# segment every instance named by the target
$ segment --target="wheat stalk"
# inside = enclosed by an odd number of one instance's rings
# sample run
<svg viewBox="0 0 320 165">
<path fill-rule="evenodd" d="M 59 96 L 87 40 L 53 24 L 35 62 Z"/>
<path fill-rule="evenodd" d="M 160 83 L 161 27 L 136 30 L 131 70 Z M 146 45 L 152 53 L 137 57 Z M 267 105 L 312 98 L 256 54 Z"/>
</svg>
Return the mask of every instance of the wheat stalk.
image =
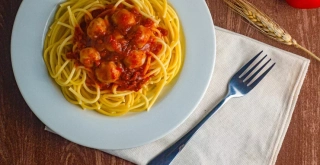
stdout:
<svg viewBox="0 0 320 165">
<path fill-rule="evenodd" d="M 320 61 L 320 58 L 310 51 L 297 43 L 297 41 L 291 37 L 291 36 L 287 31 L 282 28 L 275 22 L 264 13 L 259 10 L 253 5 L 245 0 L 224 0 L 224 2 L 228 4 L 233 10 L 242 16 L 246 19 L 252 24 L 259 29 L 262 33 L 275 40 L 287 45 L 292 45 L 299 49 L 303 50 L 304 51 L 317 60 Z"/>
</svg>

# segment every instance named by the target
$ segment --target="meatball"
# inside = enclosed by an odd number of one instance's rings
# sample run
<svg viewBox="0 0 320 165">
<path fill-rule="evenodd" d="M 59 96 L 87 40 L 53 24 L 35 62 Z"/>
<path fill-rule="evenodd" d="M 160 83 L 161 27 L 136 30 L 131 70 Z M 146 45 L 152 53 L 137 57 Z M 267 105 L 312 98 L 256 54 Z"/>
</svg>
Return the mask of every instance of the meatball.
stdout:
<svg viewBox="0 0 320 165">
<path fill-rule="evenodd" d="M 138 48 L 141 48 L 146 45 L 146 44 L 149 40 L 152 33 L 152 31 L 148 28 L 141 25 L 134 31 L 134 32 L 133 36 L 132 41 Z"/>
<path fill-rule="evenodd" d="M 94 63 L 100 62 L 99 61 L 101 58 L 100 54 L 95 48 L 89 47 L 88 48 L 82 49 L 80 52 L 80 61 L 84 66 L 89 68 L 92 67 L 93 67 Z"/>
<path fill-rule="evenodd" d="M 117 81 L 120 77 L 122 70 L 121 68 L 116 65 L 113 61 L 109 61 L 111 62 L 102 62 L 99 66 L 95 71 L 96 76 L 99 81 L 105 83 L 111 83 Z"/>
<path fill-rule="evenodd" d="M 145 63 L 146 59 L 146 53 L 144 51 L 138 50 L 134 50 L 130 52 L 128 56 L 124 59 L 124 63 L 128 68 L 132 69 L 137 68 L 141 66 Z"/>
<path fill-rule="evenodd" d="M 125 40 L 123 35 L 119 34 L 121 33 L 117 31 L 116 30 L 113 34 L 108 36 L 106 40 L 107 41 L 105 45 L 105 48 L 110 51 L 113 52 L 113 51 L 117 52 L 121 52 L 122 50 L 123 45 L 125 45 L 127 41 Z"/>
<path fill-rule="evenodd" d="M 91 39 L 95 39 L 106 34 L 108 26 L 109 26 L 108 22 L 104 19 L 100 18 L 96 18 L 92 20 L 89 25 L 87 29 L 87 34 Z"/>
<path fill-rule="evenodd" d="M 136 20 L 134 14 L 129 11 L 125 9 L 120 9 L 122 10 L 119 10 L 113 14 L 111 18 L 114 24 L 116 24 L 119 28 L 123 30 L 127 30 L 128 29 L 136 24 Z"/>
</svg>

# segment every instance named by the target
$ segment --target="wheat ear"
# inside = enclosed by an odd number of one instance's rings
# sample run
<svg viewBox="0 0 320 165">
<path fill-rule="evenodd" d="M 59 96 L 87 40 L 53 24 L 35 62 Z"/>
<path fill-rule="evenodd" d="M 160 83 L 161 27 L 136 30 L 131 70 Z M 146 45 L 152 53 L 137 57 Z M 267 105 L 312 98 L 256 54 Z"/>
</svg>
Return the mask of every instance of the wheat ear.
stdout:
<svg viewBox="0 0 320 165">
<path fill-rule="evenodd" d="M 233 10 L 242 16 L 246 19 L 257 28 L 264 34 L 274 39 L 275 40 L 287 45 L 292 45 L 299 49 L 303 50 L 304 51 L 317 60 L 320 61 L 320 58 L 310 51 L 297 43 L 297 41 L 291 37 L 291 36 L 287 31 L 280 27 L 280 26 L 264 13 L 259 10 L 253 5 L 245 0 L 224 0 L 224 2 L 230 6 Z"/>
</svg>

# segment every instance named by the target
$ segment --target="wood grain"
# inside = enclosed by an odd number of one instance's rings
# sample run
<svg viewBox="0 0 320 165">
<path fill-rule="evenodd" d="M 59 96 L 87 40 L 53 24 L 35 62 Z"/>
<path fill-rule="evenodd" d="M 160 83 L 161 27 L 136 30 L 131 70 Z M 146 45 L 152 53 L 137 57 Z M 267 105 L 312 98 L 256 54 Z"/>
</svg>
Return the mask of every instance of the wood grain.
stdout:
<svg viewBox="0 0 320 165">
<path fill-rule="evenodd" d="M 11 35 L 14 19 L 22 0 L 0 0 L 0 80 L 0 165 L 19 165 L 58 164 L 66 164 L 103 165 L 107 164 L 116 165 L 132 165 L 132 163 L 100 151 L 80 146 L 51 133 L 44 131 L 44 126 L 32 112 L 21 95 L 15 81 L 11 65 L 10 47 Z M 319 87 L 320 83 L 320 63 L 312 60 L 303 86 L 288 130 L 277 160 L 277 165 L 315 165 L 320 164 L 320 93 Z M 302 45 L 309 49 L 320 57 L 320 9 L 303 10 L 295 9 L 287 5 L 284 0 L 279 0 L 257 1 L 250 0 L 253 4 L 257 6 L 266 13 L 283 27 Z M 215 25 L 225 28 L 250 37 L 268 44 L 303 56 L 309 58 L 305 53 L 292 47 L 284 45 L 270 39 L 263 35 L 238 15 L 233 12 L 226 6 L 222 0 L 206 0 L 213 18 Z"/>
</svg>

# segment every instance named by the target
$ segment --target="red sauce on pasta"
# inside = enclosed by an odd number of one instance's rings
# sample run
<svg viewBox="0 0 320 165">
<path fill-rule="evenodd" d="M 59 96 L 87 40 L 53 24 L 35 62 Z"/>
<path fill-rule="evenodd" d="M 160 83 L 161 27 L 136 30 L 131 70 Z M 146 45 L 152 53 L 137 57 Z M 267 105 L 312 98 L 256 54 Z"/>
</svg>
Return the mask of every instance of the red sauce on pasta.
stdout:
<svg viewBox="0 0 320 165">
<path fill-rule="evenodd" d="M 148 70 L 152 61 L 150 52 L 156 55 L 161 51 L 162 47 L 160 43 L 156 42 L 153 36 L 162 37 L 168 35 L 168 30 L 156 26 L 152 20 L 141 15 L 137 8 L 128 8 L 123 5 L 119 5 L 115 9 L 113 5 L 108 5 L 103 9 L 95 10 L 91 12 L 93 19 L 86 15 L 84 20 L 75 29 L 73 43 L 75 47 L 73 51 L 67 53 L 67 58 L 75 60 L 77 65 L 86 67 L 88 78 L 86 83 L 90 86 L 99 85 L 101 89 L 110 89 L 115 85 L 117 86 L 117 90 L 132 90 L 137 91 L 149 80 L 152 75 L 146 76 Z"/>
</svg>

